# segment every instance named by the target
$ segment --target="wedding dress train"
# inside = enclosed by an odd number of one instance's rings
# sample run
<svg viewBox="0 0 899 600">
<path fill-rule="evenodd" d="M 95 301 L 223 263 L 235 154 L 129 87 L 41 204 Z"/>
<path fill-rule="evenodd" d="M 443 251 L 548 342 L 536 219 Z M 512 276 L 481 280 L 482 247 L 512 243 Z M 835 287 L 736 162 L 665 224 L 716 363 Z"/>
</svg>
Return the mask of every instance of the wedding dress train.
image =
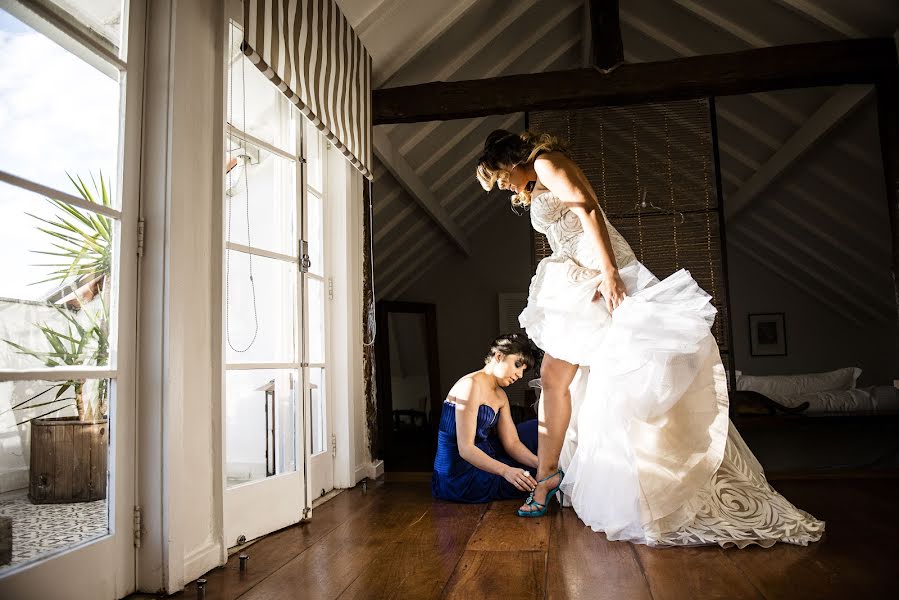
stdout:
<svg viewBox="0 0 899 600">
<path fill-rule="evenodd" d="M 552 356 L 581 366 L 571 385 L 572 415 L 559 463 L 566 472 L 561 488 L 580 518 L 595 531 L 603 531 L 611 540 L 625 540 L 652 545 L 772 545 L 779 541 L 803 545 L 821 538 L 825 524 L 794 506 L 767 484 L 762 468 L 728 419 L 728 398 L 725 372 L 711 330 L 716 311 L 708 295 L 683 268 L 661 281 L 642 265 L 620 233 L 606 220 L 612 246 L 629 297 L 610 315 L 603 301 L 590 302 L 602 278 L 597 251 L 583 234 L 579 219 L 550 191 L 532 198 L 531 225 L 546 235 L 554 254 L 541 261 L 530 287 L 528 304 L 519 321 L 536 344 Z"/>
</svg>

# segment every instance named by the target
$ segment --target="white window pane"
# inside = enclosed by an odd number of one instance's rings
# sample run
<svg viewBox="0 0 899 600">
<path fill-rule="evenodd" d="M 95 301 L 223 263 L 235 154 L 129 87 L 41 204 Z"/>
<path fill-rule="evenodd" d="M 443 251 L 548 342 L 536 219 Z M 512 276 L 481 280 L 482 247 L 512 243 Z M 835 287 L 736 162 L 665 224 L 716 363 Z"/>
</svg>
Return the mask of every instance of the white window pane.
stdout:
<svg viewBox="0 0 899 600">
<path fill-rule="evenodd" d="M 307 184 L 320 192 L 323 188 L 322 145 L 322 136 L 318 129 L 309 121 L 304 118 L 306 158 L 306 170 Z"/>
<path fill-rule="evenodd" d="M 323 236 L 324 227 L 322 199 L 312 193 L 307 193 L 307 202 L 306 227 L 307 230 L 306 237 L 309 243 L 309 252 L 311 263 L 310 271 L 315 274 L 324 275 Z"/>
<path fill-rule="evenodd" d="M 51 0 L 58 5 L 85 26 L 106 40 L 117 48 L 121 47 L 123 0 Z"/>
<path fill-rule="evenodd" d="M 307 297 L 307 325 L 308 355 L 306 363 L 325 363 L 325 324 L 324 285 L 322 281 L 308 277 L 306 281 Z"/>
<path fill-rule="evenodd" d="M 263 362 L 294 362 L 296 358 L 295 329 L 297 270 L 296 264 L 229 250 L 226 259 L 226 360 L 230 363 Z M 249 275 L 252 264 L 252 281 Z"/>
<path fill-rule="evenodd" d="M 296 163 L 233 138 L 227 141 L 233 145 L 226 154 L 225 195 L 226 235 L 229 242 L 272 251 L 292 256 L 297 255 L 296 210 Z"/>
<path fill-rule="evenodd" d="M 237 128 L 277 147 L 291 154 L 296 154 L 296 144 L 295 125 L 286 126 L 298 117 L 287 99 L 240 50 L 242 35 L 240 28 L 232 24 L 230 30 L 230 58 L 229 79 L 227 86 L 226 120 Z"/>
<path fill-rule="evenodd" d="M 0 254 L 3 258 L 3 275 L 0 279 L 0 368 L 33 368 L 68 365 L 108 365 L 114 342 L 108 338 L 113 316 L 110 312 L 115 291 L 111 271 L 118 223 L 110 218 L 46 199 L 37 194 L 0 182 L 0 221 L 2 228 L 0 239 Z M 99 195 L 89 180 L 86 195 Z"/>
<path fill-rule="evenodd" d="M 72 384 L 46 381 L 0 382 L 0 429 L 4 434 L 0 439 L 0 475 L 9 490 L 0 496 L 0 515 L 12 518 L 13 536 L 11 564 L 0 566 L 0 578 L 13 568 L 42 559 L 76 545 L 108 534 L 108 461 L 110 433 L 107 417 L 114 381 L 89 379 Z M 76 404 L 80 406 L 83 419 L 79 419 Z"/>
<path fill-rule="evenodd" d="M 311 430 L 310 448 L 313 455 L 323 452 L 328 449 L 326 437 L 327 425 L 327 416 L 325 378 L 325 368 L 309 368 L 309 387 Z"/>
<path fill-rule="evenodd" d="M 297 436 L 297 372 L 293 370 L 230 370 L 226 376 L 226 405 L 225 409 L 226 445 L 226 479 L 229 487 L 297 470 L 296 450 Z"/>
<path fill-rule="evenodd" d="M 86 176 L 90 173 L 101 173 L 111 182 L 117 178 L 118 157 L 120 84 L 0 9 L 0 98 L 0 129 L 3 141 L 0 145 L 0 169 L 45 185 L 71 193 L 74 187 L 66 174 Z M 117 196 L 113 193 L 114 205 L 118 205 Z"/>
</svg>

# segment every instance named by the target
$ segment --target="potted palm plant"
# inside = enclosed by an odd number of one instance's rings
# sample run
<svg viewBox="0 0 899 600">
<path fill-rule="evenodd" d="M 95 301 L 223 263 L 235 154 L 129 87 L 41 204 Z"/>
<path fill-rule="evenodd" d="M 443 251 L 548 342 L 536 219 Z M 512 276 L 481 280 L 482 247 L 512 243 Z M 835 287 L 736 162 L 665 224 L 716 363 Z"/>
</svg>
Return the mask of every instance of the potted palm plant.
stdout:
<svg viewBox="0 0 899 600">
<path fill-rule="evenodd" d="M 106 216 L 79 209 L 59 201 L 47 199 L 57 209 L 55 217 L 48 219 L 30 215 L 39 222 L 38 229 L 52 239 L 52 250 L 34 252 L 52 257 L 53 262 L 41 266 L 54 268 L 48 278 L 36 283 L 59 282 L 59 289 L 47 300 L 54 312 L 56 323 L 35 323 L 46 343 L 43 349 L 29 348 L 10 340 L 4 340 L 19 353 L 35 357 L 48 367 L 98 365 L 107 365 L 109 357 L 107 283 L 110 271 L 111 220 Z M 17 425 L 30 424 L 31 442 L 29 473 L 29 497 L 33 503 L 55 503 L 91 501 L 106 498 L 108 434 L 108 386 L 106 380 L 74 379 L 55 383 L 10 408 L 18 414 L 40 412 L 37 416 L 17 420 Z M 93 190 L 89 189 L 82 179 L 69 176 L 83 200 L 110 207 L 108 188 L 101 173 L 98 182 L 92 178 Z M 77 416 L 58 416 L 64 411 L 73 407 Z"/>
</svg>

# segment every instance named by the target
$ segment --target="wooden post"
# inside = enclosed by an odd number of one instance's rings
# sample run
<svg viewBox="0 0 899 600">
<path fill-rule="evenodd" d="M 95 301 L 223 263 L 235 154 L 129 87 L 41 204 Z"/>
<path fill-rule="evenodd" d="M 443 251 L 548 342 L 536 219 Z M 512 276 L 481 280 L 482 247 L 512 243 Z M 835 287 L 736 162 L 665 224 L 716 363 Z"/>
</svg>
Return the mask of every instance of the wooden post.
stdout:
<svg viewBox="0 0 899 600">
<path fill-rule="evenodd" d="M 892 246 L 892 269 L 894 289 L 894 299 L 899 310 L 899 73 L 895 73 L 891 76 L 885 77 L 876 84 L 878 117 L 882 156 L 886 187 Z"/>
<path fill-rule="evenodd" d="M 733 322 L 734 318 L 730 294 L 726 236 L 725 201 L 722 180 L 720 160 L 716 102 L 715 97 L 709 97 L 711 138 L 714 164 L 715 183 L 717 198 L 717 205 L 722 274 L 723 280 L 724 302 L 726 309 L 727 322 L 728 350 L 728 387 L 730 391 L 736 391 L 736 365 L 734 347 Z M 733 414 L 733 406 L 730 413 Z"/>
<path fill-rule="evenodd" d="M 585 0 L 586 21 L 589 25 L 589 35 L 585 42 L 590 63 L 583 66 L 592 66 L 605 74 L 624 62 L 623 53 L 623 45 L 619 21 L 619 9 L 618 0 Z"/>
</svg>

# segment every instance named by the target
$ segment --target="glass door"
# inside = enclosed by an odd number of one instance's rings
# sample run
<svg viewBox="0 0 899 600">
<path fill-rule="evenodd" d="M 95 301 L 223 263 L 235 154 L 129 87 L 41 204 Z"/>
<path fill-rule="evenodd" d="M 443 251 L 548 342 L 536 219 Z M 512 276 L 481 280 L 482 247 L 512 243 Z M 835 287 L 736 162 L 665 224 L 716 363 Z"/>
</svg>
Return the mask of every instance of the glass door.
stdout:
<svg viewBox="0 0 899 600">
<path fill-rule="evenodd" d="M 134 590 L 135 380 L 138 204 L 145 3 L 139 0 L 96 3 L 83 0 L 57 0 L 41 2 L 3 2 L 0 11 L 0 122 L 3 133 L 0 157 L 0 251 L 4 272 L 0 280 L 0 589 L 4 598 L 118 598 Z"/>
<path fill-rule="evenodd" d="M 305 343 L 306 403 L 309 420 L 307 447 L 311 498 L 319 498 L 333 489 L 334 459 L 336 444 L 331 423 L 331 406 L 327 383 L 328 329 L 328 301 L 333 297 L 332 280 L 328 275 L 328 257 L 325 251 L 326 219 L 326 153 L 329 145 L 315 127 L 306 120 L 305 125 L 305 179 L 303 221 L 303 239 L 307 241 L 309 261 L 303 267 L 303 292 Z"/>
<path fill-rule="evenodd" d="M 240 51 L 240 14 L 232 15 L 228 32 L 224 174 L 224 325 L 224 526 L 226 543 L 230 547 L 301 520 L 306 503 L 303 444 L 304 371 L 301 362 L 302 316 L 299 290 L 300 278 L 301 167 L 302 119 L 285 98 Z"/>
</svg>

